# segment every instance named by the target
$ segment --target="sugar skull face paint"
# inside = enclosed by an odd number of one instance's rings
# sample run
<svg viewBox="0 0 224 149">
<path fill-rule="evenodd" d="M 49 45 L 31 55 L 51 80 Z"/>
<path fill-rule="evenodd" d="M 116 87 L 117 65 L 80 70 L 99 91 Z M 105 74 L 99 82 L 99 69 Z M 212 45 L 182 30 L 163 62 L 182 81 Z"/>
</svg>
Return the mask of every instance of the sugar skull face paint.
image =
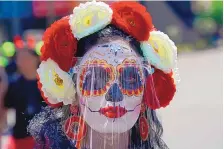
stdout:
<svg viewBox="0 0 224 149">
<path fill-rule="evenodd" d="M 80 70 L 78 71 L 76 83 L 77 85 L 77 92 L 81 109 L 82 114 L 84 119 L 91 128 L 99 132 L 104 133 L 110 133 L 114 132 L 119 133 L 125 132 L 132 128 L 136 122 L 139 116 L 143 94 L 144 86 L 144 78 L 143 71 L 141 65 L 141 59 L 135 51 L 124 41 L 120 40 L 116 40 L 105 44 L 100 44 L 93 47 L 86 53 L 80 62 Z"/>
</svg>

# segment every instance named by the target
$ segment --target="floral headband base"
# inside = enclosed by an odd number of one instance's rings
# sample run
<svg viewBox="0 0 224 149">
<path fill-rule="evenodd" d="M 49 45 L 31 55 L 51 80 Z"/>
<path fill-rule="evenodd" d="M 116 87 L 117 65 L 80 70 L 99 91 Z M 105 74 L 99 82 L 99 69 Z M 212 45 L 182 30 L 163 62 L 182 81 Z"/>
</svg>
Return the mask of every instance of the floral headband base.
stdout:
<svg viewBox="0 0 224 149">
<path fill-rule="evenodd" d="M 71 77 L 68 73 L 70 67 L 71 69 L 71 61 L 77 50 L 77 41 L 106 27 L 107 25 L 112 24 L 129 34 L 139 41 L 141 49 L 145 58 L 156 68 L 167 74 L 171 74 L 176 67 L 177 49 L 172 40 L 164 33 L 155 29 L 152 23 L 151 17 L 144 6 L 136 2 L 115 2 L 110 6 L 103 2 L 92 1 L 81 4 L 77 7 L 74 8 L 73 13 L 69 17 L 65 17 L 53 24 L 46 32 L 43 39 L 44 40 L 44 44 L 41 50 L 42 54 L 42 62 L 38 70 L 40 87 L 45 97 L 48 97 L 47 102 L 56 107 L 62 104 L 71 104 L 75 96 L 75 89 Z M 51 35 L 58 31 L 59 32 L 64 29 L 66 33 L 65 37 L 71 40 L 65 48 L 55 49 L 50 46 L 50 43 L 58 41 L 55 38 L 59 36 L 59 35 L 53 38 Z M 60 49 L 67 50 L 68 55 L 65 55 L 65 52 Z"/>
</svg>

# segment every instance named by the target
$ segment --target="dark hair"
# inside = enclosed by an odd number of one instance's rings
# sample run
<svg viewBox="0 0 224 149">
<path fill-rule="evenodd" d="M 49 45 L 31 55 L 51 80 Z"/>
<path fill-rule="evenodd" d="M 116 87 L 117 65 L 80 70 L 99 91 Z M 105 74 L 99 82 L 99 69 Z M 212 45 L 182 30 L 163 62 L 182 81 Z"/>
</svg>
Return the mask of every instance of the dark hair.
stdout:
<svg viewBox="0 0 224 149">
<path fill-rule="evenodd" d="M 88 50 L 89 49 L 93 46 L 97 44 L 98 42 L 103 41 L 108 41 L 108 39 L 112 39 L 116 37 L 119 37 L 129 42 L 129 43 L 132 47 L 134 49 L 142 56 L 143 56 L 143 54 L 140 48 L 140 44 L 136 39 L 119 29 L 113 25 L 108 25 L 103 29 L 95 33 L 83 38 L 79 40 L 77 50 L 78 48 L 77 54 L 76 52 L 76 57 L 82 57 Z"/>
<path fill-rule="evenodd" d="M 142 141 L 139 133 L 139 129 L 138 120 L 131 130 L 130 136 L 131 141 L 130 148 L 136 148 L 136 149 L 140 147 L 142 149 L 153 149 L 157 148 L 162 149 L 166 149 L 168 148 L 161 138 L 163 132 L 163 128 L 162 125 L 158 119 L 154 110 L 148 109 L 148 110 L 145 114 L 148 118 L 148 122 L 150 126 L 149 131 L 150 131 L 148 139 L 146 141 Z M 112 39 L 115 37 L 119 37 L 129 42 L 129 43 L 132 47 L 134 49 L 143 57 L 143 55 L 142 51 L 140 47 L 140 43 L 133 37 L 124 32 L 113 25 L 108 25 L 103 29 L 95 33 L 83 38 L 79 40 L 78 45 L 78 50 L 76 54 L 76 57 L 82 57 L 90 48 L 98 43 L 98 42 L 103 41 L 107 42 L 109 40 L 107 39 Z"/>
</svg>

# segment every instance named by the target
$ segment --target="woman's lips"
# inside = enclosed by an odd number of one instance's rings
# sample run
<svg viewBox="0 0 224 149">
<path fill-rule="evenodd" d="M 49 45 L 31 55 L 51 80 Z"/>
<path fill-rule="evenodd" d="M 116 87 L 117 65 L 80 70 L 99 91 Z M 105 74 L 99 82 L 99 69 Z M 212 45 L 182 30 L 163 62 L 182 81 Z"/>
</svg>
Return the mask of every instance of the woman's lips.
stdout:
<svg viewBox="0 0 224 149">
<path fill-rule="evenodd" d="M 119 118 L 126 114 L 127 112 L 128 111 L 124 108 L 119 106 L 112 107 L 114 106 L 111 106 L 103 108 L 100 109 L 100 113 L 104 115 L 109 118 Z"/>
</svg>

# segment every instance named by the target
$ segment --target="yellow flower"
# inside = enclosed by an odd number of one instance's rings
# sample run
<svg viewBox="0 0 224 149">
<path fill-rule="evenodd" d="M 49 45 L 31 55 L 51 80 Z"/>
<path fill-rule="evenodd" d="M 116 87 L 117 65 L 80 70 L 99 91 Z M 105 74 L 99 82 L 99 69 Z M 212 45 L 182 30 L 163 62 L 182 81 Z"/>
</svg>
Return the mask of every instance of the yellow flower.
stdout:
<svg viewBox="0 0 224 149">
<path fill-rule="evenodd" d="M 150 37 L 148 41 L 154 50 L 155 51 L 154 53 L 160 58 L 160 62 L 162 66 L 159 66 L 161 69 L 168 72 L 175 67 L 175 65 L 177 57 L 177 49 L 175 45 L 171 39 L 165 34 L 163 32 L 157 31 L 154 31 L 150 32 Z"/>
<path fill-rule="evenodd" d="M 77 39 L 80 39 L 93 33 L 98 31 L 98 30 L 102 29 L 111 22 L 112 18 L 112 9 L 106 3 L 102 2 L 99 2 L 93 1 L 91 2 L 86 2 L 85 4 L 81 4 L 77 7 L 74 8 L 73 13 L 74 14 L 70 15 L 70 21 L 69 21 L 72 31 L 74 35 Z"/>
<path fill-rule="evenodd" d="M 86 16 L 83 20 L 84 20 L 84 25 L 88 27 L 89 26 L 91 25 L 92 19 L 93 16 L 89 15 L 90 16 Z"/>
</svg>

